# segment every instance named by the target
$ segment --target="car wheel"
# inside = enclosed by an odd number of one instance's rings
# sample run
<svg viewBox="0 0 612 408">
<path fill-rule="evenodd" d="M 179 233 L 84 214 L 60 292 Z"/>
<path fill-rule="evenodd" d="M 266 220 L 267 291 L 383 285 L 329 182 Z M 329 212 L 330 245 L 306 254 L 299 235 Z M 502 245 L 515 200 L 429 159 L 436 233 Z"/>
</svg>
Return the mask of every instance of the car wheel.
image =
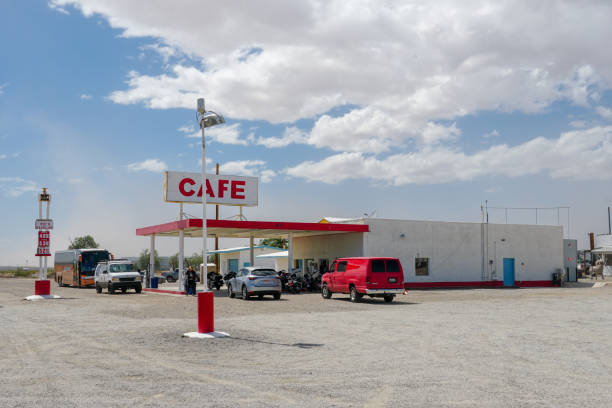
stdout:
<svg viewBox="0 0 612 408">
<path fill-rule="evenodd" d="M 136 287 L 135 290 L 136 293 L 139 294 L 142 292 L 142 286 L 140 285 Z"/>
<path fill-rule="evenodd" d="M 102 287 L 98 285 L 96 285 L 96 291 L 98 294 L 102 293 Z"/>
<path fill-rule="evenodd" d="M 281 297 L 281 293 L 279 292 L 277 293 L 276 293 L 273 295 L 275 300 L 279 300 Z"/>
<path fill-rule="evenodd" d="M 121 291 L 124 295 L 127 291 L 127 288 L 123 287 L 125 288 L 121 288 Z"/>
<path fill-rule="evenodd" d="M 359 293 L 357 291 L 355 287 L 356 286 L 351 286 L 350 293 L 350 301 L 354 303 L 359 301 L 362 297 L 363 296 Z"/>
<path fill-rule="evenodd" d="M 109 283 L 108 289 L 108 293 L 110 294 L 114 294 L 115 290 Z"/>
<path fill-rule="evenodd" d="M 231 284 L 228 284 L 228 296 L 231 298 L 235 298 L 235 293 L 233 292 Z"/>
<path fill-rule="evenodd" d="M 172 278 L 174 277 L 168 276 L 166 280 L 167 280 L 168 283 L 172 283 L 176 282 L 176 279 Z"/>
<path fill-rule="evenodd" d="M 329 289 L 327 285 L 328 284 L 324 284 L 321 290 L 322 297 L 326 299 L 330 299 L 332 297 L 332 293 Z"/>
<path fill-rule="evenodd" d="M 242 299 L 244 300 L 248 300 L 250 299 L 250 295 L 249 297 L 248 292 L 246 286 L 243 286 L 242 289 Z"/>
<path fill-rule="evenodd" d="M 264 296 L 262 295 L 258 295 L 258 299 L 262 300 Z"/>
<path fill-rule="evenodd" d="M 388 303 L 392 302 L 395 296 L 393 295 L 385 295 L 384 297 L 384 301 Z"/>
</svg>

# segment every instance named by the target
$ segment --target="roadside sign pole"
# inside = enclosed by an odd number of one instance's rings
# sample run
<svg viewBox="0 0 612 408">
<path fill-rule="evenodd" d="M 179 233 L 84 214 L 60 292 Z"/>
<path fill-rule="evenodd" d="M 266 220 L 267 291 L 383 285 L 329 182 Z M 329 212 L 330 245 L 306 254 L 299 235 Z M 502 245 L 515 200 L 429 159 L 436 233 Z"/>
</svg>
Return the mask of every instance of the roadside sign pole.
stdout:
<svg viewBox="0 0 612 408">
<path fill-rule="evenodd" d="M 47 262 L 48 257 L 46 256 L 45 255 L 44 260 L 43 278 L 43 280 L 47 280 L 48 274 L 48 266 Z M 46 201 L 46 219 L 50 219 L 50 197 L 49 195 L 49 200 Z M 48 248 L 49 252 L 50 250 L 50 245 Z M 50 231 L 47 231 L 49 234 L 50 235 Z"/>
<path fill-rule="evenodd" d="M 43 276 L 43 261 L 42 256 L 39 256 L 39 280 L 43 280 L 45 279 Z M 42 201 L 39 197 L 39 219 L 42 219 Z M 41 249 L 39 247 L 37 252 Z"/>
<path fill-rule="evenodd" d="M 53 221 L 49 218 L 50 214 L 50 204 L 51 196 L 47 193 L 47 189 L 43 187 L 42 193 L 38 195 L 39 206 L 38 207 L 38 217 L 35 221 L 35 230 L 37 231 L 38 241 L 36 255 L 39 259 L 39 279 L 35 281 L 35 292 L 34 299 L 45 298 L 58 298 L 50 295 L 50 282 L 47 278 L 47 268 L 48 264 L 47 257 L 51 255 L 50 248 L 50 230 L 53 229 Z M 43 202 L 46 202 L 46 218 L 42 218 L 43 211 L 42 210 Z M 33 300 L 28 297 L 27 300 Z"/>
</svg>

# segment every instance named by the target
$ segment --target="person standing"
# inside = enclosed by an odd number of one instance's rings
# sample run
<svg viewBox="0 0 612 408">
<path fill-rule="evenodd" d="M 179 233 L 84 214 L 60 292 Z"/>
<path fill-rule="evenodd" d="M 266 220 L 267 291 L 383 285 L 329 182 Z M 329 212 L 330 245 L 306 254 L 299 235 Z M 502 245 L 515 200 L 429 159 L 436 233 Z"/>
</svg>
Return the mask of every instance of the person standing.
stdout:
<svg viewBox="0 0 612 408">
<path fill-rule="evenodd" d="M 187 288 L 186 295 L 190 295 L 195 296 L 196 294 L 196 287 L 197 275 L 193 267 L 191 266 L 190 265 L 186 273 Z"/>
</svg>

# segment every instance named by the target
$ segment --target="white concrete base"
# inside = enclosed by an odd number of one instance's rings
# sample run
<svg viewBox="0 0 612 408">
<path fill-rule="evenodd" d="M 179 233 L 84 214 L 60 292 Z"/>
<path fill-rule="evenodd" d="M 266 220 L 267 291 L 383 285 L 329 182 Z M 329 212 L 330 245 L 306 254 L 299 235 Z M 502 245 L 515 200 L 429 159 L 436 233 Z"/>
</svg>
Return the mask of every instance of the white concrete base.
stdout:
<svg viewBox="0 0 612 408">
<path fill-rule="evenodd" d="M 61 297 L 62 296 L 54 295 L 30 295 L 32 296 L 28 296 L 23 300 L 34 301 L 42 300 L 55 299 L 60 299 Z"/>
<path fill-rule="evenodd" d="M 211 339 L 216 338 L 231 337 L 228 333 L 215 331 L 215 332 L 204 333 L 194 332 L 185 333 L 182 337 L 194 338 L 199 339 Z"/>
</svg>

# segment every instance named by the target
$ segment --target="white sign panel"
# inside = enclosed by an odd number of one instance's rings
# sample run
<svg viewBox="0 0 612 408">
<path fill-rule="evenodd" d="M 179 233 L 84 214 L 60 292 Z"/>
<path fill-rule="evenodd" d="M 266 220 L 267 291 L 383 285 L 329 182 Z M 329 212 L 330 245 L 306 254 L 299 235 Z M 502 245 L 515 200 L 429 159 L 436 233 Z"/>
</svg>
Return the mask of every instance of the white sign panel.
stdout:
<svg viewBox="0 0 612 408">
<path fill-rule="evenodd" d="M 206 202 L 210 204 L 236 205 L 243 206 L 258 206 L 258 177 L 235 176 L 207 174 L 206 192 L 207 196 Z M 200 173 L 195 173 L 166 171 L 164 175 L 164 200 L 168 202 L 202 203 L 202 188 L 201 183 L 202 177 Z"/>
<path fill-rule="evenodd" d="M 45 230 L 49 230 L 53 229 L 53 221 L 50 219 L 36 219 L 35 222 L 35 229 Z"/>
</svg>

